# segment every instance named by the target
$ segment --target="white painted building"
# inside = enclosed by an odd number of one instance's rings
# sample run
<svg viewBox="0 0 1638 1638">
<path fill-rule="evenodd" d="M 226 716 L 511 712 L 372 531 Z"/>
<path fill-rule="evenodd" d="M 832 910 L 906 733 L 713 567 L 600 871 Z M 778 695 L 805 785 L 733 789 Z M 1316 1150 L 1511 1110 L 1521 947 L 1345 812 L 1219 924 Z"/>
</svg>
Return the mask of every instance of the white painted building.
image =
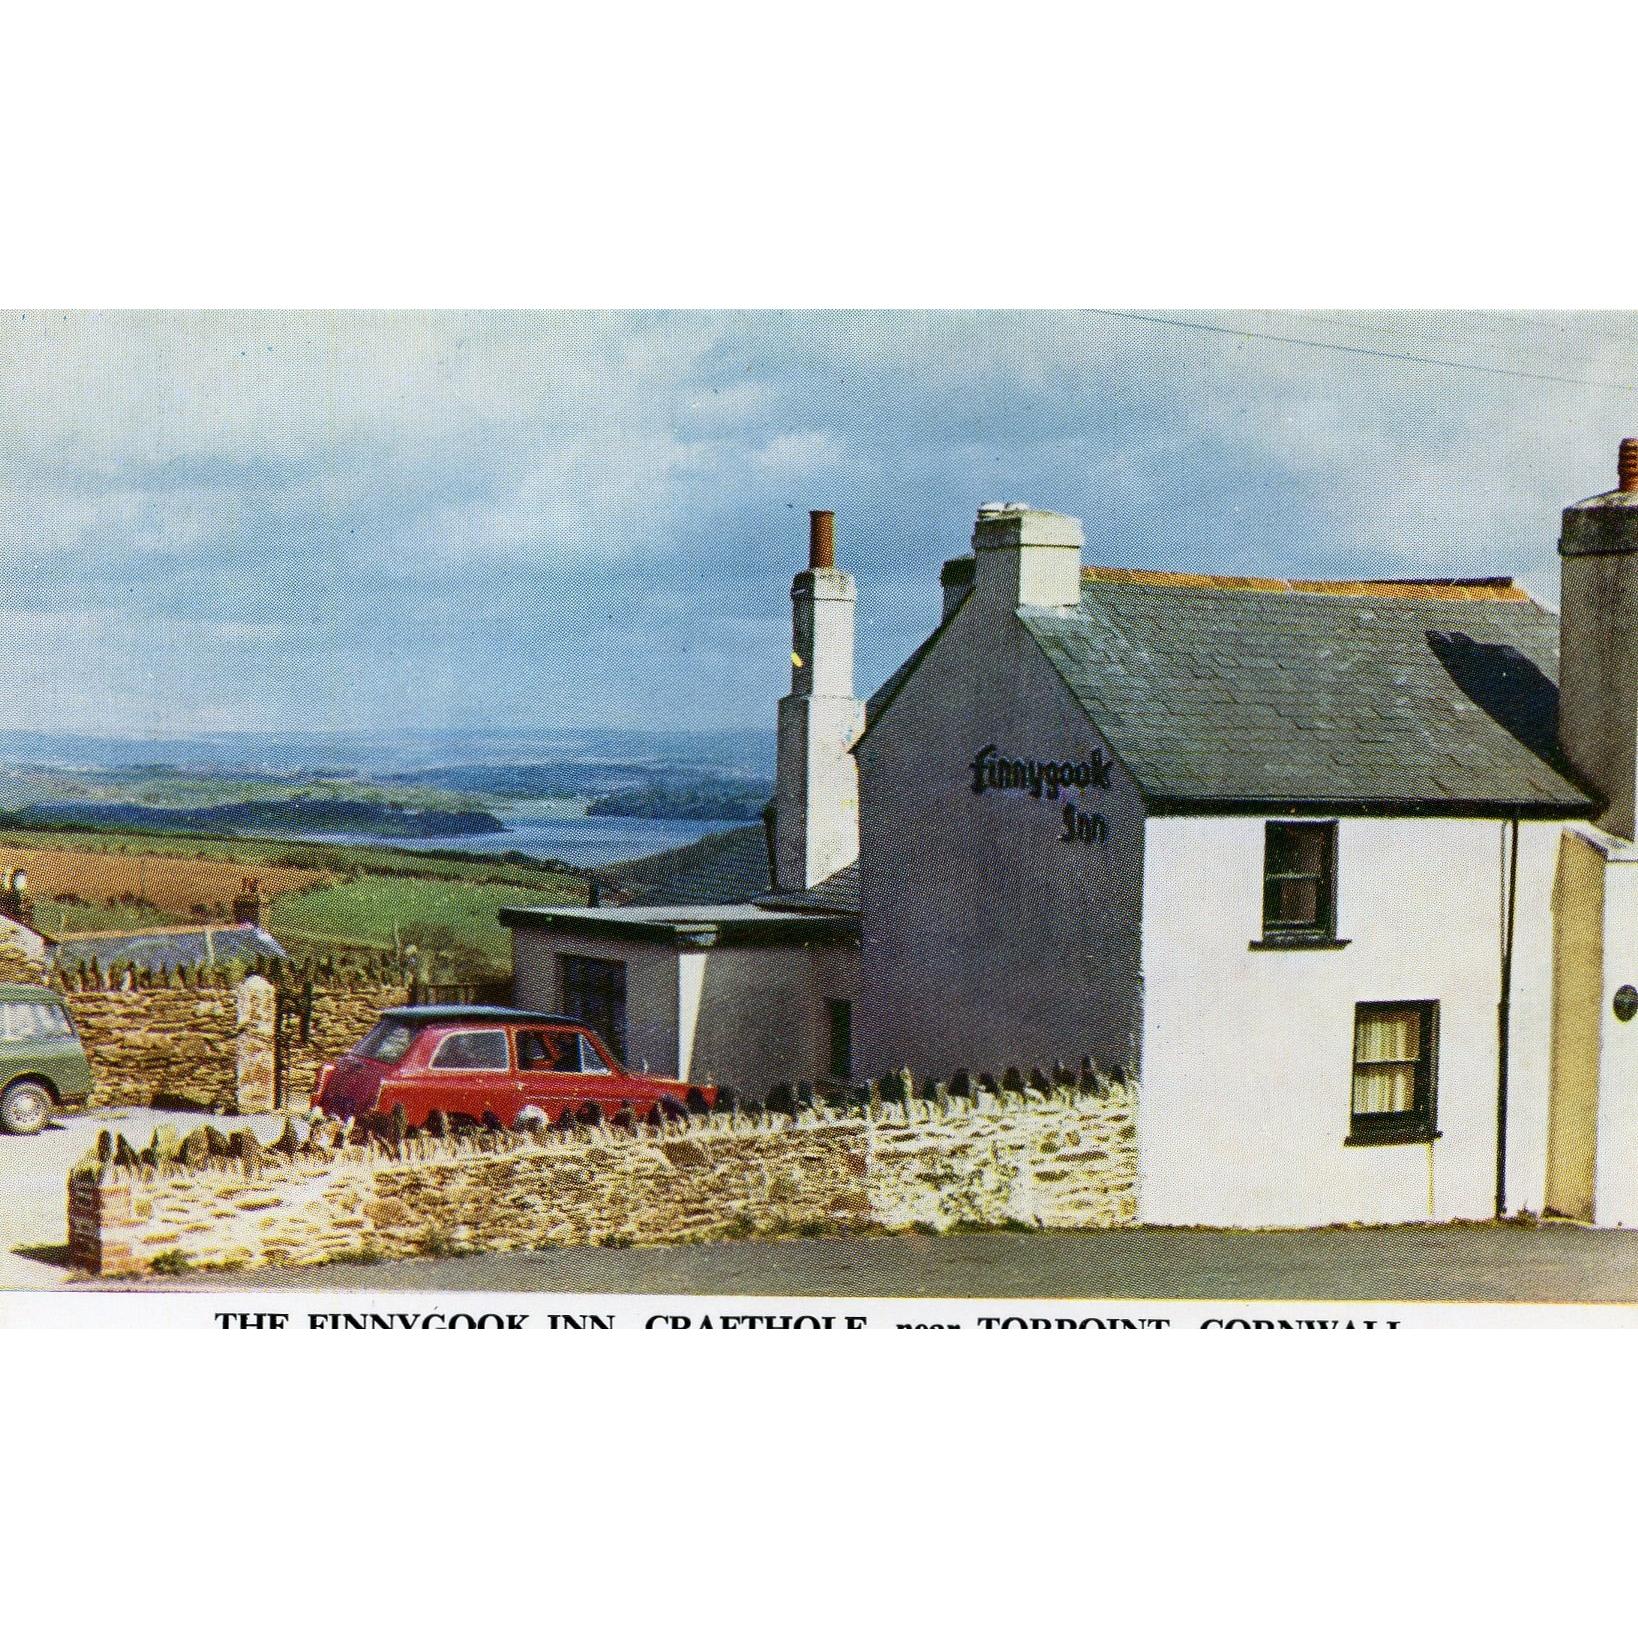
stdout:
<svg viewBox="0 0 1638 1638">
<path fill-rule="evenodd" d="M 628 1052 L 679 1074 L 725 1065 L 740 1085 L 877 1075 L 907 1063 L 920 1076 L 1091 1058 L 1137 1081 L 1142 1221 L 1249 1226 L 1462 1219 L 1545 1209 L 1594 1223 L 1638 1223 L 1638 441 L 1626 443 L 1617 490 L 1564 511 L 1561 689 L 1560 618 L 1507 580 L 1292 582 L 1087 566 L 1077 520 L 1013 504 L 980 509 L 970 553 L 944 565 L 941 623 L 862 709 L 851 695 L 853 583 L 835 571 L 817 525 L 813 565 L 795 584 L 793 693 L 782 705 L 778 794 L 769 838 L 741 831 L 677 866 L 675 903 L 572 912 L 513 912 L 521 1003 L 574 1007 L 578 955 L 623 967 Z M 737 882 L 715 905 L 686 903 L 711 874 Z"/>
</svg>

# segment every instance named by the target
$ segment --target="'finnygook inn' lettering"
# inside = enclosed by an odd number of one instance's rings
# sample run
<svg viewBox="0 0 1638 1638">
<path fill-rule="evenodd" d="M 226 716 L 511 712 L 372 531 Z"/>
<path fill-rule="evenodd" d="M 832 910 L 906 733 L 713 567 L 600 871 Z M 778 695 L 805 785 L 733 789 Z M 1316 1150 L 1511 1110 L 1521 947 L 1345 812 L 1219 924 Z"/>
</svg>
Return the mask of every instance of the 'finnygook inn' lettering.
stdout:
<svg viewBox="0 0 1638 1638">
<path fill-rule="evenodd" d="M 1063 789 L 1109 788 L 1111 767 L 1100 751 L 1094 751 L 1090 759 L 1072 763 L 998 757 L 996 745 L 991 744 L 980 749 L 969 767 L 973 777 L 972 791 L 981 795 L 987 790 L 1027 789 L 1034 798 L 1056 801 Z"/>
<path fill-rule="evenodd" d="M 998 747 L 992 743 L 980 749 L 969 766 L 974 794 L 981 795 L 990 790 L 1025 790 L 1034 798 L 1056 801 L 1064 791 L 1083 791 L 1089 788 L 1109 789 L 1112 765 L 1095 749 L 1089 758 L 1074 762 L 1010 758 L 998 754 Z M 1066 842 L 1098 843 L 1107 837 L 1107 823 L 1101 815 L 1086 811 L 1074 802 L 1064 802 L 1062 815 L 1064 827 L 1059 839 Z"/>
</svg>

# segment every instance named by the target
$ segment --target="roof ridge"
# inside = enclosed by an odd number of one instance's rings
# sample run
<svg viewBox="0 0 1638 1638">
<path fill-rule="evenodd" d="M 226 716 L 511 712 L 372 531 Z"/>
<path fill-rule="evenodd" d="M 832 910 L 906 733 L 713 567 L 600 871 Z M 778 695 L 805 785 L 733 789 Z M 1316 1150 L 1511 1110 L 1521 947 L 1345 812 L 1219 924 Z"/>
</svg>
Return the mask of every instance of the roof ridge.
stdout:
<svg viewBox="0 0 1638 1638">
<path fill-rule="evenodd" d="M 115 929 L 71 930 L 52 936 L 55 943 L 67 943 L 98 939 L 130 939 L 145 936 L 173 936 L 193 934 L 251 931 L 267 931 L 254 923 L 197 923 Z"/>
<path fill-rule="evenodd" d="M 1358 579 L 1337 580 L 1293 579 L 1086 565 L 1081 572 L 1082 581 L 1189 589 L 1203 589 L 1346 596 L 1369 596 L 1412 600 L 1529 602 L 1531 596 L 1509 576 Z"/>
</svg>

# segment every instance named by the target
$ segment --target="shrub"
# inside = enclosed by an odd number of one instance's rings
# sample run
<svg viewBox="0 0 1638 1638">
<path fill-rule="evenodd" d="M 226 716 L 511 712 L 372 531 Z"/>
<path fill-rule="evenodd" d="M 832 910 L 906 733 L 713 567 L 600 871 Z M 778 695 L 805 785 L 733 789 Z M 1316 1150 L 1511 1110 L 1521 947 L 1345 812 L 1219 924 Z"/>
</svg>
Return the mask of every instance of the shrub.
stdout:
<svg viewBox="0 0 1638 1638">
<path fill-rule="evenodd" d="M 371 1266 L 379 1263 L 384 1259 L 378 1247 L 373 1241 L 365 1240 L 357 1247 L 333 1253 L 326 1261 L 332 1265 L 351 1266 Z"/>
</svg>

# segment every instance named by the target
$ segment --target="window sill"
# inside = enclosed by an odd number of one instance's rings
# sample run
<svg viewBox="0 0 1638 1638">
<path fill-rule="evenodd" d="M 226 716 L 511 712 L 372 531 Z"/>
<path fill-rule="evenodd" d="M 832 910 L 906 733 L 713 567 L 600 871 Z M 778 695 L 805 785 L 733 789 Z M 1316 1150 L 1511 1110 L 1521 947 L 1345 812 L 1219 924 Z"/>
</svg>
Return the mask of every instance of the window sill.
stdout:
<svg viewBox="0 0 1638 1638">
<path fill-rule="evenodd" d="M 1332 951 L 1344 949 L 1352 942 L 1347 939 L 1339 939 L 1331 935 L 1277 934 L 1258 940 L 1252 940 L 1247 947 L 1253 951 L 1315 950 Z"/>
<path fill-rule="evenodd" d="M 1415 1131 L 1407 1130 L 1374 1132 L 1364 1131 L 1351 1132 L 1344 1140 L 1344 1146 L 1427 1145 L 1441 1137 L 1443 1133 L 1424 1129 Z"/>
</svg>

